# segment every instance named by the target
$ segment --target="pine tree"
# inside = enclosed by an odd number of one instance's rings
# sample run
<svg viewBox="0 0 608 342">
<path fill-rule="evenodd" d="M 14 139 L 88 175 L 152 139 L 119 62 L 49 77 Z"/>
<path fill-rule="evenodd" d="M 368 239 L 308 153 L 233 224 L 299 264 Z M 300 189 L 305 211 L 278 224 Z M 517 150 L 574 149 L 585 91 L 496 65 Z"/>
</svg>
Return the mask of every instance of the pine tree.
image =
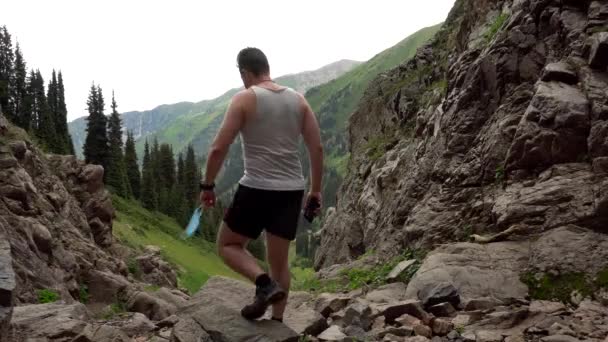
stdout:
<svg viewBox="0 0 608 342">
<path fill-rule="evenodd" d="M 140 193 L 141 179 L 135 145 L 134 137 L 132 132 L 127 132 L 127 138 L 125 146 L 125 164 L 127 175 L 133 196 L 137 199 L 140 199 Z"/>
<path fill-rule="evenodd" d="M 14 83 L 13 72 L 14 56 L 12 46 L 12 39 L 5 25 L 4 27 L 0 27 L 0 106 L 8 119 L 15 122 L 14 106 L 11 100 L 11 89 Z"/>
<path fill-rule="evenodd" d="M 106 174 L 106 181 L 108 185 L 110 185 L 119 196 L 126 198 L 130 197 L 128 182 L 125 168 L 123 152 L 122 129 L 122 122 L 119 114 L 117 110 L 117 105 L 113 92 L 111 106 L 112 112 L 109 118 L 107 131 L 108 133 L 109 153 L 108 166 Z"/>
<path fill-rule="evenodd" d="M 183 187 L 184 183 L 184 164 L 183 155 L 181 152 L 178 155 L 177 168 L 176 183 Z"/>
<path fill-rule="evenodd" d="M 33 99 L 33 117 L 37 118 L 35 133 L 42 143 L 50 152 L 57 153 L 57 142 L 54 121 L 52 117 L 52 113 L 45 94 L 44 80 L 39 70 L 37 70 L 31 83 L 31 95 Z"/>
<path fill-rule="evenodd" d="M 199 187 L 200 175 L 199 177 L 200 171 L 197 166 L 195 153 L 192 145 L 188 145 L 186 154 L 186 158 L 184 162 L 184 189 L 188 211 L 192 210 L 196 206 L 195 204 L 198 200 Z"/>
<path fill-rule="evenodd" d="M 167 144 L 162 144 L 160 147 L 160 156 L 159 160 L 160 174 L 163 186 L 167 189 L 172 188 L 175 182 L 176 174 L 175 167 L 176 167 L 172 149 L 171 145 Z"/>
<path fill-rule="evenodd" d="M 102 92 L 100 87 L 97 87 L 93 84 L 91 88 L 87 103 L 89 114 L 87 121 L 87 134 L 83 148 L 86 163 L 89 163 L 101 165 L 107 170 L 108 151 L 107 120 L 103 112 L 104 110 L 104 104 Z"/>
<path fill-rule="evenodd" d="M 146 208 L 150 210 L 158 210 L 158 203 L 157 194 L 155 188 L 152 166 L 152 159 L 149 147 L 148 141 L 146 139 L 144 150 L 144 154 L 142 172 L 141 195 L 141 199 L 142 205 Z"/>
<path fill-rule="evenodd" d="M 57 93 L 57 107 L 56 124 L 56 128 L 58 133 L 62 138 L 63 145 L 63 149 L 64 153 L 74 155 L 75 152 L 71 136 L 68 130 L 67 117 L 67 108 L 65 100 L 65 90 L 64 88 L 62 72 L 60 70 L 58 74 Z"/>
<path fill-rule="evenodd" d="M 17 42 L 15 52 L 14 75 L 14 84 L 13 84 L 11 96 L 13 100 L 14 116 L 13 120 L 15 124 L 29 131 L 31 127 L 30 99 L 28 95 L 27 86 L 28 88 L 27 79 L 27 75 L 26 64 L 22 54 L 18 43 Z"/>
</svg>

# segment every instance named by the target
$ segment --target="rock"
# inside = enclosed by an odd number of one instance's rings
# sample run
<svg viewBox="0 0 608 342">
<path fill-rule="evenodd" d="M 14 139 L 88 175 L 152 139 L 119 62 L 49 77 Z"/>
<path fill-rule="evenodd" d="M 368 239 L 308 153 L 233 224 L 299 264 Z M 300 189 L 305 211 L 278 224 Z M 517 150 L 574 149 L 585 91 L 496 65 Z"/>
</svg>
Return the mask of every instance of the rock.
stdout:
<svg viewBox="0 0 608 342">
<path fill-rule="evenodd" d="M 313 309 L 312 304 L 309 304 L 308 298 L 302 301 L 297 301 L 298 293 L 296 292 L 291 292 L 284 318 L 284 323 L 299 335 L 308 335 L 315 336 L 327 329 L 328 325 L 326 319 L 319 313 Z"/>
<path fill-rule="evenodd" d="M 341 341 L 347 337 L 342 331 L 340 327 L 335 325 L 333 325 L 321 333 L 318 337 L 320 340 L 325 341 Z"/>
<path fill-rule="evenodd" d="M 456 328 L 461 328 L 473 323 L 470 315 L 462 314 L 457 314 L 452 320 L 452 322 Z"/>
<path fill-rule="evenodd" d="M 444 336 L 454 329 L 454 324 L 450 322 L 440 318 L 434 318 L 431 323 L 431 327 L 433 334 L 441 336 Z"/>
<path fill-rule="evenodd" d="M 543 342 L 579 342 L 579 339 L 576 338 L 571 336 L 563 335 L 553 335 L 551 336 L 544 337 L 540 340 Z"/>
<path fill-rule="evenodd" d="M 507 336 L 504 341 L 505 342 L 526 342 L 525 338 L 523 334 L 519 334 L 515 335 Z"/>
<path fill-rule="evenodd" d="M 194 320 L 190 318 L 186 318 L 177 322 L 171 334 L 170 342 L 211 342 L 213 341 L 210 335 L 202 329 L 202 327 Z"/>
<path fill-rule="evenodd" d="M 421 336 L 425 337 L 430 338 L 432 337 L 432 329 L 429 327 L 423 324 L 417 324 L 419 325 L 415 325 L 413 329 L 415 334 L 418 336 Z"/>
<path fill-rule="evenodd" d="M 423 336 L 412 336 L 414 337 L 409 337 L 403 340 L 406 342 L 426 342 L 430 341 L 429 339 Z"/>
<path fill-rule="evenodd" d="M 129 319 L 124 322 L 122 322 L 120 328 L 130 337 L 145 334 L 155 329 L 156 325 L 149 320 L 146 316 L 140 313 L 133 313 Z"/>
<path fill-rule="evenodd" d="M 297 333 L 286 325 L 276 321 L 270 320 L 248 321 L 241 316 L 240 311 L 244 303 L 249 303 L 255 291 L 254 285 L 223 277 L 212 277 L 205 284 L 188 302 L 177 314 L 182 318 L 191 318 L 197 323 L 215 340 L 224 340 L 235 341 L 248 339 L 253 340 L 284 341 L 297 339 Z"/>
<path fill-rule="evenodd" d="M 464 305 L 464 310 L 467 311 L 484 310 L 488 310 L 492 309 L 497 306 L 500 305 L 500 302 L 491 298 L 479 298 L 468 300 Z"/>
<path fill-rule="evenodd" d="M 436 284 L 446 282 L 454 285 L 458 290 L 461 297 L 466 300 L 483 297 L 490 297 L 502 301 L 508 301 L 514 298 L 525 298 L 528 294 L 528 289 L 520 280 L 519 271 L 524 268 L 529 259 L 529 245 L 524 243 L 498 242 L 486 245 L 467 243 L 461 243 L 440 247 L 429 254 L 416 274 L 407 286 L 406 297 L 411 298 L 417 297 L 420 290 L 424 288 L 433 288 Z"/>
<path fill-rule="evenodd" d="M 344 333 L 349 337 L 353 337 L 357 340 L 365 340 L 367 336 L 365 330 L 358 326 L 353 326 L 351 325 L 344 329 Z M 314 334 L 312 335 L 316 335 L 318 334 Z M 325 329 L 321 330 L 324 331 Z"/>
<path fill-rule="evenodd" d="M 331 314 L 339 311 L 346 307 L 349 302 L 351 298 L 343 295 L 333 294 L 327 293 L 323 293 L 319 295 L 315 303 L 315 310 L 320 313 L 326 318 L 330 316 Z"/>
<path fill-rule="evenodd" d="M 116 302 L 119 298 L 118 297 L 131 286 L 130 282 L 124 277 L 107 271 L 91 270 L 89 271 L 87 279 L 89 298 L 90 303 L 104 303 L 108 304 Z"/>
<path fill-rule="evenodd" d="M 446 302 L 429 307 L 428 310 L 430 313 L 438 317 L 449 317 L 453 315 L 456 311 L 452 305 L 452 304 Z"/>
<path fill-rule="evenodd" d="M 382 340 L 378 340 L 380 341 L 393 342 L 401 342 L 405 341 L 405 339 L 404 337 L 398 336 L 391 334 L 386 334 Z"/>
<path fill-rule="evenodd" d="M 550 314 L 559 313 L 565 311 L 566 309 L 565 305 L 559 302 L 555 302 L 539 300 L 535 300 L 530 303 L 529 310 L 532 313 L 541 313 Z"/>
<path fill-rule="evenodd" d="M 406 284 L 400 282 L 384 285 L 371 291 L 366 294 L 365 299 L 373 303 L 389 303 L 401 301 L 405 299 Z"/>
<path fill-rule="evenodd" d="M 131 342 L 132 340 L 127 334 L 116 327 L 108 325 L 94 325 L 88 324 L 79 335 L 72 340 L 76 342 L 95 342 L 100 341 L 123 342 Z"/>
<path fill-rule="evenodd" d="M 608 32 L 598 32 L 593 35 L 591 39 L 591 44 L 589 56 L 589 64 L 592 68 L 602 70 L 606 70 L 608 63 Z"/>
<path fill-rule="evenodd" d="M 81 334 L 87 325 L 87 322 L 90 318 L 90 314 L 84 305 L 80 303 L 65 305 L 67 304 L 48 303 L 50 304 L 42 304 L 19 306 L 15 307 L 11 323 L 22 335 L 32 338 L 36 338 L 40 337 L 51 338 L 55 336 L 60 336 L 64 338 L 72 337 L 73 338 Z"/>
<path fill-rule="evenodd" d="M 23 141 L 14 141 L 9 144 L 9 145 L 12 151 L 12 153 L 17 159 L 21 160 L 24 158 L 27 151 L 27 146 L 25 142 Z"/>
<path fill-rule="evenodd" d="M 155 253 L 149 253 L 135 258 L 142 272 L 142 280 L 146 282 L 160 286 L 177 287 L 177 274 L 168 263 L 161 258 L 159 254 Z"/>
<path fill-rule="evenodd" d="M 575 71 L 570 65 L 565 62 L 558 62 L 556 63 L 551 63 L 546 66 L 541 77 L 541 80 L 547 82 L 553 81 L 562 82 L 568 84 L 576 84 L 578 81 L 578 77 Z"/>
<path fill-rule="evenodd" d="M 421 302 L 416 300 L 408 300 L 392 304 L 388 304 L 381 306 L 377 307 L 379 314 L 384 316 L 387 323 L 392 323 L 398 318 L 406 314 L 411 315 L 421 320 L 425 323 L 430 322 L 431 316 L 424 310 Z"/>
<path fill-rule="evenodd" d="M 178 290 L 173 290 L 163 287 L 162 287 L 156 291 L 150 293 L 153 297 L 157 298 L 177 308 L 186 305 L 187 301 L 190 298 L 182 292 Z"/>
<path fill-rule="evenodd" d="M 343 320 L 344 324 L 349 325 L 356 325 L 361 327 L 366 331 L 371 328 L 372 320 L 372 310 L 367 302 L 361 299 L 357 299 L 345 309 L 345 312 Z"/>
<path fill-rule="evenodd" d="M 457 289 L 450 283 L 446 282 L 442 282 L 432 285 L 430 284 L 426 286 L 419 290 L 418 295 L 419 298 L 422 302 L 425 308 L 446 302 L 451 304 L 454 306 L 458 306 L 460 303 L 460 296 Z"/>
<path fill-rule="evenodd" d="M 576 162 L 586 151 L 586 139 L 590 128 L 589 111 L 589 101 L 582 91 L 574 86 L 563 83 L 551 82 L 539 82 L 536 93 L 520 122 L 513 142 L 507 155 L 507 170 L 543 168 L 560 163 Z"/>
<path fill-rule="evenodd" d="M 484 330 L 480 330 L 476 332 L 475 333 L 475 341 L 478 342 L 501 342 L 503 341 L 503 337 L 499 332 L 493 331 Z"/>
<path fill-rule="evenodd" d="M 372 331 L 378 331 L 382 330 L 386 326 L 385 322 L 385 318 L 382 316 L 380 316 L 375 318 L 372 324 Z"/>
<path fill-rule="evenodd" d="M 549 335 L 563 335 L 576 336 L 576 334 L 573 330 L 566 326 L 562 324 L 558 323 L 555 323 L 549 327 L 548 331 Z"/>
<path fill-rule="evenodd" d="M 399 324 L 398 325 L 412 328 L 416 325 L 423 324 L 421 320 L 413 316 L 408 314 L 405 314 L 395 319 L 395 323 Z"/>
<path fill-rule="evenodd" d="M 87 164 L 82 170 L 78 177 L 81 181 L 81 182 L 85 183 L 87 187 L 87 191 L 92 194 L 100 190 L 103 186 L 103 182 L 104 170 L 102 166 L 98 165 L 91 164 Z"/>
<path fill-rule="evenodd" d="M 8 338 L 9 328 L 9 324 L 11 320 L 13 309 L 13 304 L 14 296 L 13 292 L 15 288 L 15 276 L 12 265 L 13 261 L 11 254 L 11 248 L 5 234 L 3 232 L 4 228 L 2 225 L 3 220 L 0 218 L 0 340 L 4 340 Z"/>
<path fill-rule="evenodd" d="M 477 339 L 476 334 L 472 332 L 466 332 L 461 335 L 462 339 L 467 342 L 475 342 Z"/>
<path fill-rule="evenodd" d="M 392 282 L 397 281 L 402 274 L 410 267 L 416 263 L 416 259 L 412 259 L 410 260 L 405 260 L 396 265 L 387 276 L 387 281 Z"/>
<path fill-rule="evenodd" d="M 405 327 L 406 326 L 396 327 L 388 326 L 382 331 L 376 334 L 377 337 L 382 338 L 389 334 L 391 335 L 403 337 L 411 336 L 414 332 L 413 328 Z"/>
<path fill-rule="evenodd" d="M 457 330 L 452 330 L 452 331 L 448 333 L 446 337 L 451 340 L 454 340 L 460 337 L 460 335 Z"/>
<path fill-rule="evenodd" d="M 177 307 L 159 298 L 155 297 L 149 293 L 142 291 L 133 291 L 127 295 L 126 305 L 129 311 L 142 313 L 152 320 L 162 320 L 176 313 L 177 311 Z"/>
<path fill-rule="evenodd" d="M 172 327 L 176 325 L 180 320 L 180 318 L 176 315 L 172 315 L 160 321 L 156 324 L 159 328 Z"/>
</svg>

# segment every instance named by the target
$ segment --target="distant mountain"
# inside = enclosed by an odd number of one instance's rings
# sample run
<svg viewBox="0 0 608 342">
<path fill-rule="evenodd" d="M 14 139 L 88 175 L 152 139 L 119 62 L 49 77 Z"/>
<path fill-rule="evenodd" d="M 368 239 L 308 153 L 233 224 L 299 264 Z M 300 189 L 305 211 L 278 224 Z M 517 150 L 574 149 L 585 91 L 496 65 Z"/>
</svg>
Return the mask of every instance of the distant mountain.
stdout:
<svg viewBox="0 0 608 342">
<path fill-rule="evenodd" d="M 235 88 L 214 99 L 195 103 L 191 102 L 184 102 L 168 105 L 162 105 L 148 111 L 141 111 L 127 112 L 122 114 L 123 123 L 126 130 L 132 130 L 138 140 L 138 150 L 142 151 L 144 141 L 140 138 L 156 135 L 160 142 L 166 142 L 174 145 L 174 150 L 179 151 L 190 142 L 199 143 L 206 142 L 210 133 L 215 134 L 215 130 L 221 121 L 221 117 L 230 99 L 240 88 Z M 293 88 L 303 93 L 312 87 L 325 83 L 349 71 L 361 63 L 356 61 L 348 60 L 342 60 L 328 65 L 316 70 L 287 75 L 277 78 L 276 81 L 282 84 Z M 78 157 L 82 157 L 82 148 L 86 134 L 86 119 L 82 117 L 69 123 L 69 128 Z M 197 151 L 205 146 L 197 145 Z M 212 128 L 208 132 L 204 132 L 208 128 Z"/>
</svg>

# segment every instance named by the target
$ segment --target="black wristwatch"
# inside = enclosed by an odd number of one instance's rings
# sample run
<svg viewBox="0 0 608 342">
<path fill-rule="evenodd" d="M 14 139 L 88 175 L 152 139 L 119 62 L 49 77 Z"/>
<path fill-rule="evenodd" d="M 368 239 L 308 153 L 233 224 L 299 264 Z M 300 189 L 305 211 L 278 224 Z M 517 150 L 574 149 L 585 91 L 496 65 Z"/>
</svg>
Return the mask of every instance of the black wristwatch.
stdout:
<svg viewBox="0 0 608 342">
<path fill-rule="evenodd" d="M 199 185 L 200 187 L 200 191 L 213 191 L 215 187 L 215 183 L 207 184 L 201 181 Z"/>
</svg>

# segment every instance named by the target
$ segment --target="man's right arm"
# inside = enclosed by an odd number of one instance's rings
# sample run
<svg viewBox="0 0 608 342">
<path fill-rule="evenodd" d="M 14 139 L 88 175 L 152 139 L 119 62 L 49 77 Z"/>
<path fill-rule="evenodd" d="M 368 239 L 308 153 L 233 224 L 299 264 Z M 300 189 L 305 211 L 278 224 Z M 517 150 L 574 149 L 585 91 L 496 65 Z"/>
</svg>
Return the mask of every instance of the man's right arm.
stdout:
<svg viewBox="0 0 608 342">
<path fill-rule="evenodd" d="M 302 134 L 309 153 L 311 168 L 311 183 L 310 196 L 315 197 L 321 202 L 321 191 L 323 167 L 323 147 L 321 141 L 319 126 L 315 115 L 305 98 L 301 95 L 301 103 L 303 115 L 303 127 Z"/>
</svg>

